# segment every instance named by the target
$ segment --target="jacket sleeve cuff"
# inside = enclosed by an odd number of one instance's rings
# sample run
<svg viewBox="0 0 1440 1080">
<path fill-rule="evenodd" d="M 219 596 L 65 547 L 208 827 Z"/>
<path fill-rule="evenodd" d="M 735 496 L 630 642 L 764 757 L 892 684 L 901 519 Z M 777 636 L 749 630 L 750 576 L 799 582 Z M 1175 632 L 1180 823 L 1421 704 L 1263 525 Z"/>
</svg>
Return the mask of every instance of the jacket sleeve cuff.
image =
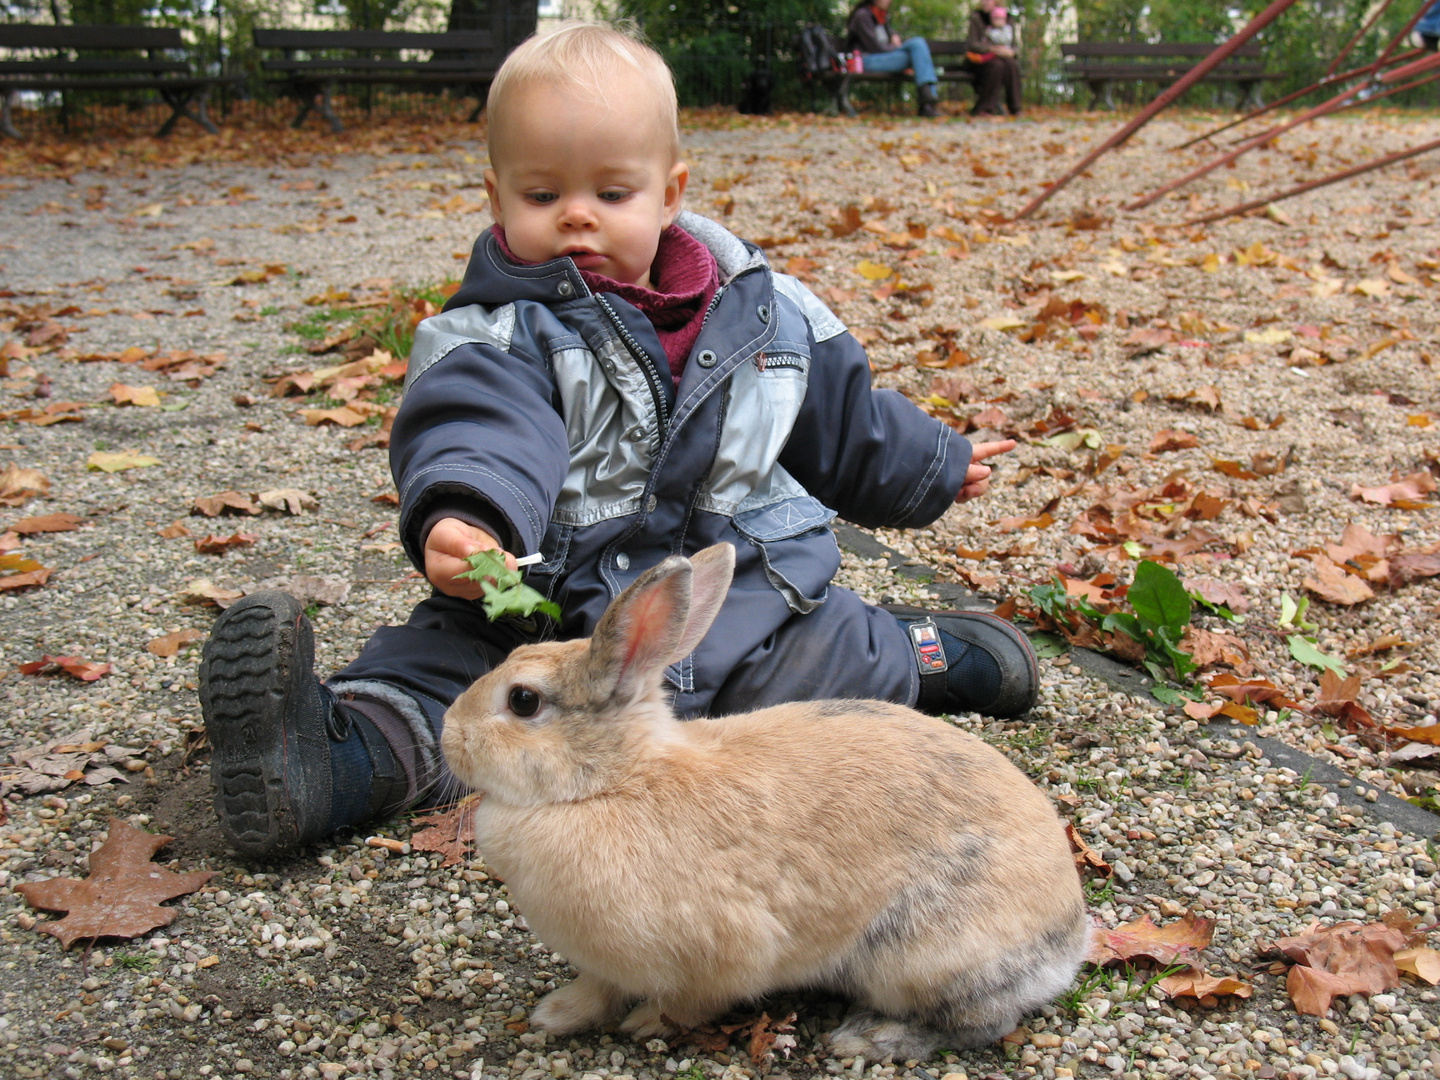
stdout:
<svg viewBox="0 0 1440 1080">
<path fill-rule="evenodd" d="M 440 500 L 432 501 L 417 518 L 416 549 L 422 553 L 430 532 L 441 519 L 453 518 L 485 531 L 495 538 L 506 551 L 515 552 L 516 536 L 505 517 L 486 501 L 473 499 L 464 502 Z"/>
</svg>

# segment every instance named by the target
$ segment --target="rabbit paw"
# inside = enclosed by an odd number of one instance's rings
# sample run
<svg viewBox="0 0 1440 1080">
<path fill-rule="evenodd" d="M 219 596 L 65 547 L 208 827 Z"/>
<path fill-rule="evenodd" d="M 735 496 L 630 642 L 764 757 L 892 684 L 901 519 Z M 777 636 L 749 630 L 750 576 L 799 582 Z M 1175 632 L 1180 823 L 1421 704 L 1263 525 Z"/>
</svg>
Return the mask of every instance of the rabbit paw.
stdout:
<svg viewBox="0 0 1440 1080">
<path fill-rule="evenodd" d="M 530 1024 L 556 1035 L 561 1035 L 604 1026 L 623 1010 L 626 1000 L 620 989 L 595 976 L 581 972 L 574 981 L 548 994 L 531 1014 Z"/>
<path fill-rule="evenodd" d="M 656 999 L 650 998 L 635 1006 L 620 1025 L 620 1031 L 638 1039 L 666 1037 L 680 1031 L 695 1028 L 716 1016 L 721 1010 L 712 1008 L 688 1006 L 675 1002 L 662 1006 Z"/>
<path fill-rule="evenodd" d="M 939 1033 L 922 1026 L 909 1024 L 865 1009 L 857 1009 L 848 1016 L 829 1038 L 829 1053 L 836 1058 L 861 1057 L 868 1061 L 925 1060 L 941 1041 Z"/>
</svg>

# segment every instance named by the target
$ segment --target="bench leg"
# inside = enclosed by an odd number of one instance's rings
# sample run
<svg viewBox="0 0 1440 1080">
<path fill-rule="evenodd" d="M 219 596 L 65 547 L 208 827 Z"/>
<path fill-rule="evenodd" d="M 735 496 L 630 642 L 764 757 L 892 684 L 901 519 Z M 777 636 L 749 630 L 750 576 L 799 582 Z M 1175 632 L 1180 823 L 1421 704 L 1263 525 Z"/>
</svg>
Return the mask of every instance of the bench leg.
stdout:
<svg viewBox="0 0 1440 1080">
<path fill-rule="evenodd" d="M 342 123 L 332 109 L 332 96 L 335 84 L 333 81 L 327 81 L 323 86 L 320 97 L 319 113 L 329 122 L 332 132 L 337 133 L 343 132 L 344 128 Z"/>
<path fill-rule="evenodd" d="M 215 135 L 219 133 L 218 129 L 205 111 L 210 87 L 206 86 L 198 90 L 192 89 L 183 90 L 161 88 L 161 96 L 172 109 L 172 114 L 162 125 L 157 134 L 162 138 L 168 136 L 181 118 L 185 117 L 194 121 L 210 134 Z M 190 108 L 192 101 L 198 107 L 194 110 Z"/>
<path fill-rule="evenodd" d="M 1113 98 L 1113 80 L 1107 79 L 1094 79 L 1086 81 L 1092 97 L 1088 108 L 1092 111 L 1099 109 L 1114 111 L 1116 107 Z"/>
<path fill-rule="evenodd" d="M 472 84 L 471 92 L 477 99 L 476 105 L 467 118 L 467 123 L 474 123 L 478 120 L 486 105 L 488 97 L 489 82 Z"/>
<path fill-rule="evenodd" d="M 0 94 L 0 133 L 21 142 L 22 137 L 13 124 L 12 109 L 14 100 L 19 92 L 12 90 L 8 90 Z"/>
<path fill-rule="evenodd" d="M 1249 112 L 1261 108 L 1263 104 L 1260 93 L 1261 83 L 1257 81 L 1244 81 L 1239 84 L 1242 92 L 1242 96 L 1238 106 L 1238 112 Z"/>
<path fill-rule="evenodd" d="M 846 73 L 840 79 L 837 85 L 835 101 L 838 113 L 850 118 L 855 118 L 858 114 L 849 98 L 850 78 Z"/>
</svg>

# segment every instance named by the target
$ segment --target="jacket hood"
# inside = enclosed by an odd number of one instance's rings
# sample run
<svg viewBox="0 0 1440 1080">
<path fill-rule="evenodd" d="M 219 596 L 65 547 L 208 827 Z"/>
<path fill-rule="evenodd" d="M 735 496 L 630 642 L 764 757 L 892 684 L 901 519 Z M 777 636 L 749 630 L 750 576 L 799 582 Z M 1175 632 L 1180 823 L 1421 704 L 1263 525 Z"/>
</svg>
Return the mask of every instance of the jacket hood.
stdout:
<svg viewBox="0 0 1440 1080">
<path fill-rule="evenodd" d="M 551 304 L 591 295 L 573 259 L 563 257 L 533 266 L 518 265 L 506 259 L 492 231 L 487 228 L 475 242 L 461 287 L 444 305 L 444 310 L 475 304 L 493 307 L 524 300 Z M 760 249 L 739 239 L 718 223 L 690 211 L 681 211 L 672 227 L 679 227 L 704 244 L 717 260 L 722 286 L 743 272 L 768 264 Z"/>
</svg>

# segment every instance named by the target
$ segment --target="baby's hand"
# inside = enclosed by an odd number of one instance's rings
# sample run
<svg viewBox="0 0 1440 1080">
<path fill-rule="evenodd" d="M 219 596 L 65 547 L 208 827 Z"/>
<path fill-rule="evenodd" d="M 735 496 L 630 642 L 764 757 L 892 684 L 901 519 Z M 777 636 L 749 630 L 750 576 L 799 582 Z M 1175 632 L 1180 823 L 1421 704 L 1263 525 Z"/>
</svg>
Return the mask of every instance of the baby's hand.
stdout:
<svg viewBox="0 0 1440 1080">
<path fill-rule="evenodd" d="M 999 441 L 973 444 L 971 461 L 967 469 L 966 480 L 955 499 L 955 503 L 962 503 L 987 493 L 992 470 L 991 466 L 980 463 L 985 459 L 1014 449 L 1017 444 L 1013 439 Z"/>
<path fill-rule="evenodd" d="M 500 543 L 486 531 L 454 518 L 443 518 L 434 525 L 427 537 L 424 549 L 425 574 L 428 581 L 438 590 L 447 595 L 469 600 L 479 599 L 482 595 L 481 581 L 455 578 L 471 569 L 466 557 L 478 551 L 502 549 Z M 506 553 L 505 558 L 507 568 L 516 569 L 516 561 L 513 555 Z"/>
</svg>

